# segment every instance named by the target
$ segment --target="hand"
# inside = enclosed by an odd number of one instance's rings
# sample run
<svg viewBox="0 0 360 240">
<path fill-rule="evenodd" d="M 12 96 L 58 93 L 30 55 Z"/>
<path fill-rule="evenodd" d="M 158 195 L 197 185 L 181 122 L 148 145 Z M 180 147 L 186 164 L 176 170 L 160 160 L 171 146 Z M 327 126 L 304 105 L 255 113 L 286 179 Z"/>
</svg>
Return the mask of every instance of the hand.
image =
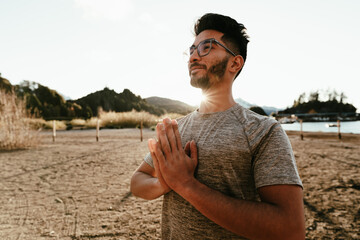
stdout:
<svg viewBox="0 0 360 240">
<path fill-rule="evenodd" d="M 166 184 L 172 189 L 176 191 L 180 190 L 187 183 L 194 179 L 194 175 L 195 169 L 198 163 L 197 156 L 197 149 L 195 141 L 188 142 L 185 147 L 185 151 L 182 147 L 181 139 L 176 120 L 171 121 L 169 118 L 163 120 L 163 123 L 159 123 L 156 128 L 159 142 L 151 142 L 152 148 L 154 152 L 159 171 Z"/>
<path fill-rule="evenodd" d="M 154 170 L 155 168 L 155 174 L 160 184 L 163 189 L 163 194 L 165 194 L 172 190 L 171 189 L 166 183 L 163 178 L 159 169 L 158 159 L 157 158 L 155 154 L 155 151 L 153 147 L 154 146 L 156 145 L 156 140 L 154 139 L 149 139 L 148 142 L 148 147 L 150 151 L 151 156 L 153 160 Z"/>
</svg>

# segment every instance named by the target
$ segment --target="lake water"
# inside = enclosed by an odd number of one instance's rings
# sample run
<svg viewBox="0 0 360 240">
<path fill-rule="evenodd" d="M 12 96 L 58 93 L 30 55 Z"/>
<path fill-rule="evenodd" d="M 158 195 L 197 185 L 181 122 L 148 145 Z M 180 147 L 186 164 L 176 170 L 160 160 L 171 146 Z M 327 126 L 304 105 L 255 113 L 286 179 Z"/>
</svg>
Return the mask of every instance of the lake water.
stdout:
<svg viewBox="0 0 360 240">
<path fill-rule="evenodd" d="M 330 124 L 335 124 L 338 122 L 303 122 L 303 131 L 314 132 L 319 132 L 317 131 L 324 132 L 338 132 L 338 128 L 336 127 L 328 127 L 325 125 Z M 345 121 L 340 123 L 340 129 L 341 133 L 351 133 L 360 134 L 360 121 Z M 282 124 L 283 129 L 285 130 L 289 130 L 300 131 L 300 122 L 296 122 L 292 124 Z"/>
</svg>

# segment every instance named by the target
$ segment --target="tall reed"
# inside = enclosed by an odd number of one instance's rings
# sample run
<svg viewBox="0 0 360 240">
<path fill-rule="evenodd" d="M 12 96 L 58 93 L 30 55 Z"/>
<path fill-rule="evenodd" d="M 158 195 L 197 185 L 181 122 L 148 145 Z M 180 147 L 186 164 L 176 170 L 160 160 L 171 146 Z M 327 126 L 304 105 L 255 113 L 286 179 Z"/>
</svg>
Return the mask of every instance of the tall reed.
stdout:
<svg viewBox="0 0 360 240">
<path fill-rule="evenodd" d="M 37 145 L 39 141 L 39 136 L 38 138 L 37 132 L 32 130 L 30 125 L 30 121 L 27 119 L 26 112 L 25 102 L 22 100 L 17 98 L 16 94 L 13 92 L 5 92 L 4 90 L 0 90 L 0 150 L 8 150 L 21 149 Z"/>
</svg>

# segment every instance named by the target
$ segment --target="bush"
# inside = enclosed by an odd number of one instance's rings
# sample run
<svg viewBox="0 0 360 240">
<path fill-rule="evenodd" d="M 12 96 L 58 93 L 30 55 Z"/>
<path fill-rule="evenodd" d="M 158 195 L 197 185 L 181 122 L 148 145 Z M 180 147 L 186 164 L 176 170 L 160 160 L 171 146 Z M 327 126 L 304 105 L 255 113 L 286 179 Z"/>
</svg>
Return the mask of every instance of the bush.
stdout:
<svg viewBox="0 0 360 240">
<path fill-rule="evenodd" d="M 6 93 L 4 90 L 0 90 L 0 150 L 7 150 L 22 149 L 36 145 L 40 142 L 36 131 L 33 131 L 31 127 L 31 121 L 28 120 L 26 114 L 26 105 L 24 101 L 17 98 L 15 93 L 11 91 Z"/>
</svg>

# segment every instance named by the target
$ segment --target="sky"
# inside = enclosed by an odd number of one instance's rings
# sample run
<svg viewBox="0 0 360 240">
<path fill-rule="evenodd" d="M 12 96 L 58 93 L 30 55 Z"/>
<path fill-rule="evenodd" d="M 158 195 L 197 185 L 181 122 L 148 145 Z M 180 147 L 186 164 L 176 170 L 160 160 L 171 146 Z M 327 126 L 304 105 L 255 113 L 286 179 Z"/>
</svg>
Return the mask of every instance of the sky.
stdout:
<svg viewBox="0 0 360 240">
<path fill-rule="evenodd" d="M 53 89 L 73 100 L 107 87 L 119 93 L 126 88 L 143 98 L 157 96 L 179 100 L 192 105 L 198 105 L 201 100 L 201 90 L 191 87 L 187 66 L 188 60 L 184 53 L 194 41 L 193 26 L 197 19 L 206 13 L 212 12 L 227 15 L 244 24 L 250 37 L 247 60 L 243 69 L 233 86 L 233 96 L 257 105 L 284 108 L 292 105 L 294 100 L 303 92 L 334 90 L 345 93 L 347 102 L 352 104 L 360 111 L 360 0 L 304 0 L 300 1 L 284 0 L 261 1 L 253 0 L 185 0 L 179 1 L 157 0 L 149 1 L 141 0 L 0 0 L 0 74 L 13 84 L 17 84 L 24 80 L 34 81 Z"/>
</svg>

